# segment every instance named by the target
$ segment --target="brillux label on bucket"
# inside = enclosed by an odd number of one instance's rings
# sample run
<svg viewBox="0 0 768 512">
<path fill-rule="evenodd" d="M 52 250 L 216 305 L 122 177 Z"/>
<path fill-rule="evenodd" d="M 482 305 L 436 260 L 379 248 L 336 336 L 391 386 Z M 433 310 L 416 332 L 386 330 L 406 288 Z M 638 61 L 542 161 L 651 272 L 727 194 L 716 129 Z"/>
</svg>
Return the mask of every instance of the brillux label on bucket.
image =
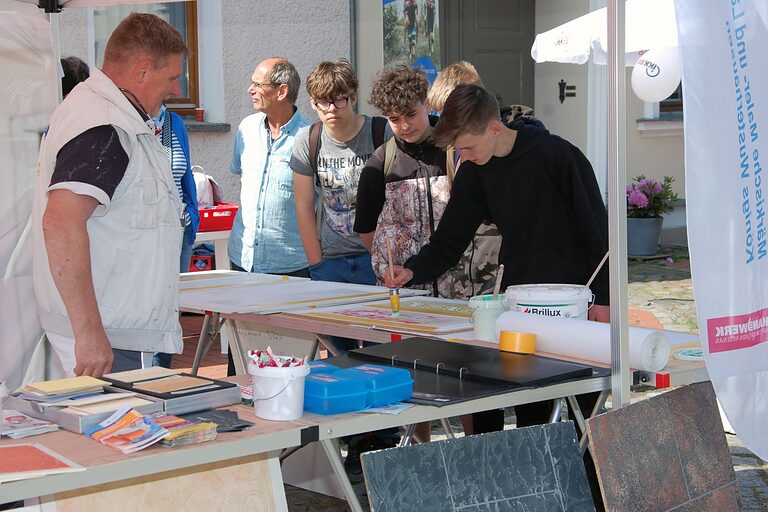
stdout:
<svg viewBox="0 0 768 512">
<path fill-rule="evenodd" d="M 589 288 L 583 285 L 565 284 L 530 284 L 509 286 L 504 294 L 507 307 L 511 310 L 523 313 L 552 317 L 587 319 L 587 312 L 594 297 Z"/>
</svg>

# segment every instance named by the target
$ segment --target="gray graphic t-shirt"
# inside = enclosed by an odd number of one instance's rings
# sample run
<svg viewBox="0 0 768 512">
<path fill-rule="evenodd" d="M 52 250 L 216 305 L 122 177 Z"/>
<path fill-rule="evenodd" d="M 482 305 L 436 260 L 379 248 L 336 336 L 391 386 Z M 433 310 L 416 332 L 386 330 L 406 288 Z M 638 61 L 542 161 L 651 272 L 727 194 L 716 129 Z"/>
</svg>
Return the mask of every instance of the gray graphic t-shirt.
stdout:
<svg viewBox="0 0 768 512">
<path fill-rule="evenodd" d="M 371 118 L 365 115 L 365 123 L 357 135 L 351 140 L 345 143 L 338 142 L 328 136 L 326 130 L 322 130 L 318 158 L 318 170 L 321 186 L 316 188 L 316 195 L 322 203 L 321 222 L 319 236 L 323 257 L 338 257 L 367 252 L 362 240 L 353 230 L 358 184 L 361 172 L 374 150 L 371 131 Z M 301 129 L 295 138 L 290 166 L 295 173 L 314 177 L 309 155 L 309 127 Z M 385 142 L 393 135 L 387 124 L 385 132 Z"/>
</svg>

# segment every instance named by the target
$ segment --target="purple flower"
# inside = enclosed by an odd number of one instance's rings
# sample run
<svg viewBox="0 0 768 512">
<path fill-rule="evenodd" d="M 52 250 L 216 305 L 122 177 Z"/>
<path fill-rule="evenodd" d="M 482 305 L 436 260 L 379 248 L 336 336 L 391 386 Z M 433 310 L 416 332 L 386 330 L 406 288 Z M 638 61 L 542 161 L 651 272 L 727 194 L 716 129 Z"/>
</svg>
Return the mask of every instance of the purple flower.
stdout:
<svg viewBox="0 0 768 512">
<path fill-rule="evenodd" d="M 631 207 L 638 208 L 644 208 L 648 206 L 649 202 L 647 196 L 641 192 L 634 190 L 629 195 L 629 203 Z"/>
<path fill-rule="evenodd" d="M 653 184 L 653 193 L 660 194 L 662 191 L 662 185 L 658 181 L 654 181 Z"/>
</svg>

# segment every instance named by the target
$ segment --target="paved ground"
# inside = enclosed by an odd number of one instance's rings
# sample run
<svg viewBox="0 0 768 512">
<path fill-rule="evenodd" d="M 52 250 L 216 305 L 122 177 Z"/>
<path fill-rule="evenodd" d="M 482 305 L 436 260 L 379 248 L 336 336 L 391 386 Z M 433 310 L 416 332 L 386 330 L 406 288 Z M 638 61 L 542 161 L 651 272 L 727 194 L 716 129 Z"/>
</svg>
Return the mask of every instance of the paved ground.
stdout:
<svg viewBox="0 0 768 512">
<path fill-rule="evenodd" d="M 629 260 L 629 279 L 628 291 L 631 323 L 662 327 L 667 329 L 698 333 L 696 313 L 686 248 L 665 248 L 664 257 L 644 260 Z M 737 435 L 726 435 L 743 500 L 744 510 L 748 512 L 768 512 L 768 465 L 743 446 Z M 349 510 L 345 502 L 286 486 L 290 512 L 332 512 Z M 225 372 L 224 359 L 219 356 L 204 365 L 212 365 L 202 371 Z M 632 395 L 632 401 L 641 400 L 660 392 L 655 390 L 636 390 Z M 506 420 L 510 428 L 514 423 L 514 417 L 510 410 Z M 433 430 L 433 438 L 445 437 L 436 426 Z M 196 339 L 192 328 L 189 342 Z M 199 319 L 189 318 L 190 323 L 199 323 Z M 458 433 L 461 427 L 456 423 L 455 429 Z M 181 365 L 190 363 L 179 361 Z"/>
</svg>

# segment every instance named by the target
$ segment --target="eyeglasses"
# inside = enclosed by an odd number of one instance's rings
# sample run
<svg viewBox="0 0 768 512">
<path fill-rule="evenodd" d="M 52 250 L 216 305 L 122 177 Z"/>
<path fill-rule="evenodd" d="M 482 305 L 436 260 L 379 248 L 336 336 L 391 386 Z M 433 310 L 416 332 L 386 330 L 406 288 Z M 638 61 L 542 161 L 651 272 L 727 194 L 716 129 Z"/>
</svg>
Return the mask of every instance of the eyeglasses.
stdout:
<svg viewBox="0 0 768 512">
<path fill-rule="evenodd" d="M 266 87 L 273 87 L 277 84 L 269 83 L 264 83 L 252 82 L 252 86 L 255 88 L 263 90 Z"/>
<path fill-rule="evenodd" d="M 337 109 L 341 109 L 347 106 L 349 102 L 349 98 L 342 98 L 332 101 L 327 101 L 323 100 L 315 101 L 314 104 L 317 108 L 323 111 L 326 111 L 330 109 L 331 105 L 335 106 Z"/>
</svg>

